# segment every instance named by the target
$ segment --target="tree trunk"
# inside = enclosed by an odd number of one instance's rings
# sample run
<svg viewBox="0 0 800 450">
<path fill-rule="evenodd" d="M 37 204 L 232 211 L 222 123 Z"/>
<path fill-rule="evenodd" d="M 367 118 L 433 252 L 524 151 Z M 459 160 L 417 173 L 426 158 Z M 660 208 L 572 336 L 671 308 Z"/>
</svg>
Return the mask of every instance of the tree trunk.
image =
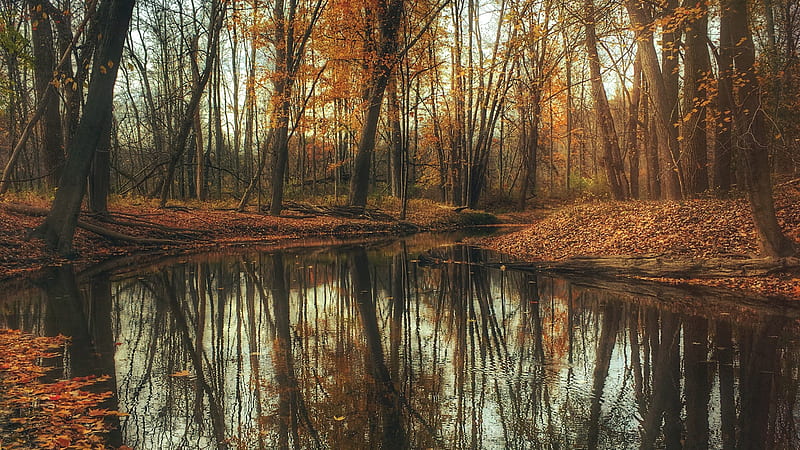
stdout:
<svg viewBox="0 0 800 450">
<path fill-rule="evenodd" d="M 454 118 L 450 119 L 449 130 L 450 152 L 448 160 L 448 182 L 450 189 L 450 203 L 454 206 L 460 206 L 464 204 L 464 163 L 466 151 L 466 136 L 465 132 L 466 126 L 466 70 L 463 65 L 463 25 L 460 18 L 463 13 L 463 2 L 451 2 L 451 13 L 454 34 L 451 55 L 452 62 L 451 77 L 451 89 L 453 100 Z"/>
<path fill-rule="evenodd" d="M 62 131 L 63 137 L 62 150 L 68 147 L 76 129 L 80 115 L 80 110 L 83 88 L 83 82 L 88 72 L 82 59 L 90 56 L 93 52 L 96 39 L 90 32 L 88 39 L 81 47 L 77 64 L 77 72 L 73 71 L 72 64 L 61 64 L 57 69 L 61 78 L 64 82 L 63 86 L 64 110 L 62 116 Z M 74 39 L 72 18 L 67 9 L 67 13 L 56 7 L 48 0 L 34 2 L 43 6 L 42 11 L 49 15 L 57 33 L 58 52 L 62 55 L 71 53 L 72 43 Z M 88 15 L 96 13 L 93 7 L 83 13 Z"/>
<path fill-rule="evenodd" d="M 735 100 L 736 143 L 745 180 L 753 218 L 756 225 L 760 250 L 766 255 L 776 257 L 795 255 L 797 250 L 794 242 L 785 236 L 778 225 L 773 202 L 768 149 L 767 145 L 765 117 L 755 65 L 755 49 L 748 23 L 748 8 L 745 0 L 731 0 L 728 4 L 731 15 L 732 42 L 736 42 L 738 50 L 734 55 L 734 63 L 738 76 Z"/>
<path fill-rule="evenodd" d="M 223 134 L 222 117 L 222 109 L 221 104 L 223 100 L 221 93 L 221 86 L 223 82 L 223 75 L 221 67 L 219 54 L 215 58 L 215 66 L 214 76 L 215 82 L 213 86 L 214 98 L 214 111 L 213 115 L 215 144 L 213 154 L 216 158 L 217 163 L 216 172 L 216 195 L 218 199 L 222 199 L 223 171 L 221 170 L 225 155 L 226 150 L 225 139 L 225 135 Z M 212 168 L 213 164 L 211 158 L 212 154 L 210 151 L 206 156 L 205 165 L 207 169 Z M 219 53 L 219 46 L 214 50 Z"/>
<path fill-rule="evenodd" d="M 275 94 L 277 98 L 278 106 L 276 106 L 275 127 L 273 131 L 272 148 L 273 161 L 271 178 L 272 194 L 270 206 L 270 214 L 274 216 L 280 215 L 284 193 L 284 179 L 288 164 L 288 130 L 289 100 L 286 96 L 288 92 L 289 87 L 284 84 L 279 88 L 276 86 Z"/>
<path fill-rule="evenodd" d="M 659 162 L 658 147 L 658 137 L 655 130 L 657 126 L 655 116 L 651 112 L 649 96 L 645 96 L 643 104 L 643 119 L 646 123 L 644 144 L 646 151 L 649 193 L 649 198 L 657 200 L 662 198 L 661 181 L 661 171 Z"/>
<path fill-rule="evenodd" d="M 108 197 L 110 190 L 110 162 L 111 140 L 113 125 L 113 118 L 107 122 L 101 133 L 101 136 L 98 147 L 93 158 L 89 180 L 88 191 L 89 208 L 91 212 L 104 216 L 108 215 Z"/>
<path fill-rule="evenodd" d="M 656 119 L 656 130 L 664 156 L 663 160 L 665 164 L 661 169 L 665 171 L 666 176 L 662 178 L 667 198 L 676 200 L 682 197 L 679 175 L 679 154 L 677 129 L 674 125 L 673 114 L 676 99 L 671 99 L 670 92 L 665 81 L 654 45 L 650 21 L 638 0 L 626 0 L 625 4 L 629 14 L 632 26 L 637 30 L 636 38 L 644 74 L 648 84 L 648 90 Z"/>
<path fill-rule="evenodd" d="M 573 97 L 572 90 L 572 68 L 573 60 L 572 51 L 568 50 L 565 55 L 566 100 L 565 110 L 566 122 L 566 144 L 565 142 L 566 152 L 565 187 L 568 194 L 571 190 L 572 156 L 573 113 L 572 108 Z M 565 47 L 568 45 L 566 41 L 566 30 L 564 31 L 565 39 Z"/>
<path fill-rule="evenodd" d="M 661 39 L 661 73 L 664 81 L 667 112 L 669 116 L 669 121 L 667 125 L 674 138 L 668 146 L 663 146 L 670 151 L 665 154 L 665 158 L 672 169 L 671 173 L 672 181 L 677 187 L 677 199 L 683 198 L 686 194 L 688 189 L 685 179 L 685 170 L 681 156 L 681 150 L 679 138 L 679 128 L 678 124 L 680 119 L 679 104 L 680 71 L 681 30 L 679 26 L 671 24 L 669 20 L 660 26 L 662 30 Z M 680 5 L 679 0 L 666 0 L 665 7 L 661 13 L 660 18 L 674 17 L 679 14 L 677 10 Z"/>
<path fill-rule="evenodd" d="M 726 196 L 730 191 L 732 182 L 733 142 L 733 128 L 734 124 L 733 115 L 734 106 L 733 101 L 732 79 L 733 71 L 733 55 L 735 48 L 732 35 L 731 25 L 731 12 L 727 5 L 729 0 L 721 0 L 720 7 L 720 42 L 717 62 L 718 70 L 718 81 L 716 101 L 717 116 L 715 130 L 714 161 L 714 174 L 713 185 L 719 196 Z"/>
<path fill-rule="evenodd" d="M 397 58 L 397 36 L 400 23 L 403 13 L 403 0 L 378 0 L 376 21 L 379 25 L 380 39 L 374 65 L 370 70 L 369 78 L 366 83 L 366 104 L 362 129 L 350 184 L 349 205 L 365 209 L 369 186 L 369 171 L 372 154 L 375 146 L 377 129 L 382 101 L 392 70 Z"/>
<path fill-rule="evenodd" d="M 519 107 L 520 121 L 520 125 L 519 150 L 522 156 L 523 164 L 523 175 L 520 188 L 518 203 L 518 208 L 522 210 L 526 209 L 529 192 L 535 196 L 537 185 L 537 172 L 540 112 L 540 94 L 538 86 L 528 93 L 530 97 L 530 101 L 527 105 L 520 103 Z"/>
<path fill-rule="evenodd" d="M 686 37 L 684 63 L 683 102 L 683 116 L 681 120 L 685 163 L 684 165 L 687 191 L 692 194 L 700 194 L 709 189 L 708 175 L 707 138 L 707 127 L 706 123 L 708 94 L 705 87 L 709 81 L 705 79 L 710 70 L 710 62 L 706 43 L 708 22 L 707 13 L 707 5 L 702 1 L 692 5 L 690 0 L 684 3 L 684 8 L 695 8 L 701 12 L 701 16 L 686 24 Z"/>
<path fill-rule="evenodd" d="M 586 40 L 587 58 L 589 62 L 592 91 L 592 96 L 596 113 L 597 126 L 602 143 L 603 151 L 603 164 L 612 194 L 615 199 L 624 199 L 628 197 L 627 181 L 625 180 L 624 169 L 620 154 L 619 143 L 601 74 L 601 71 L 597 49 L 597 38 L 594 24 L 596 19 L 593 0 L 586 0 L 585 5 L 585 11 L 587 18 L 585 26 L 586 32 Z"/>
<path fill-rule="evenodd" d="M 215 0 L 212 5 L 211 16 L 209 20 L 209 39 L 206 47 L 207 55 L 204 68 L 192 90 L 192 94 L 187 106 L 176 138 L 174 147 L 168 163 L 167 172 L 161 185 L 160 200 L 160 207 L 166 205 L 178 163 L 183 155 L 190 131 L 194 124 L 194 111 L 198 108 L 204 89 L 210 78 L 214 64 L 214 60 L 218 53 L 216 49 L 219 39 L 219 33 L 224 21 L 224 5 Z"/>
<path fill-rule="evenodd" d="M 201 121 L 200 108 L 195 108 L 192 114 L 192 125 L 194 137 L 195 148 L 194 161 L 195 165 L 193 173 L 195 192 L 195 196 L 197 200 L 204 201 L 207 197 L 207 189 L 205 171 L 205 156 L 202 125 Z M 192 43 L 193 51 L 191 57 L 192 80 L 194 89 L 199 89 L 200 78 L 200 74 L 197 55 L 197 36 Z"/>
<path fill-rule="evenodd" d="M 274 6 L 275 32 L 275 62 L 278 73 L 274 81 L 273 108 L 272 122 L 273 126 L 272 152 L 273 156 L 271 185 L 272 189 L 272 196 L 270 206 L 270 214 L 274 216 L 280 215 L 284 192 L 284 179 L 288 164 L 288 132 L 290 108 L 289 100 L 290 100 L 293 76 L 288 69 L 293 65 L 290 59 L 293 51 L 293 35 L 291 29 L 287 30 L 287 23 L 290 27 L 293 20 L 291 14 L 287 22 L 284 11 L 284 0 L 276 0 Z M 294 10 L 294 0 L 290 0 L 290 10 Z"/>
<path fill-rule="evenodd" d="M 103 129 L 111 119 L 114 85 L 135 0 L 104 0 L 111 5 L 95 63 L 89 87 L 85 110 L 70 146 L 64 172 L 67 176 L 62 177 L 51 210 L 44 222 L 35 230 L 35 234 L 43 238 L 49 247 L 55 249 L 62 255 L 72 255 L 72 241 L 86 187 L 86 182 L 94 154 L 100 144 Z"/>
<path fill-rule="evenodd" d="M 42 0 L 33 0 L 29 3 L 32 24 L 31 31 L 31 42 L 33 49 L 34 65 L 35 90 L 39 102 L 45 102 L 45 108 L 42 116 L 40 151 L 44 161 L 44 169 L 47 174 L 46 178 L 50 186 L 57 186 L 65 159 L 63 143 L 63 135 L 59 103 L 59 97 L 55 95 L 45 95 L 49 84 L 53 82 L 62 82 L 55 71 L 57 62 L 53 46 L 54 38 L 49 16 L 45 13 Z"/>
<path fill-rule="evenodd" d="M 638 132 L 642 78 L 641 71 L 641 62 L 637 52 L 634 63 L 633 70 L 633 85 L 630 97 L 630 103 L 627 127 L 627 156 L 629 161 L 630 173 L 629 183 L 630 189 L 630 197 L 638 199 L 640 195 L 639 182 L 639 168 L 640 154 L 639 149 Z"/>
<path fill-rule="evenodd" d="M 253 192 L 259 184 L 260 178 L 266 164 L 268 153 L 265 149 L 271 146 L 274 130 L 270 129 L 266 139 L 266 141 L 261 150 L 261 156 L 255 168 L 249 183 L 242 195 L 242 197 L 237 207 L 237 211 L 244 211 L 251 197 Z"/>
<path fill-rule="evenodd" d="M 245 92 L 244 106 L 245 110 L 244 138 L 243 147 L 244 147 L 243 178 L 248 179 L 252 177 L 254 170 L 255 163 L 254 158 L 254 146 L 256 95 L 255 91 L 256 77 L 256 68 L 257 46 L 256 35 L 254 34 L 250 42 L 250 52 L 248 60 L 247 77 Z M 253 17 L 257 12 L 257 3 L 254 3 L 253 10 Z"/>
<path fill-rule="evenodd" d="M 295 78 L 298 72 L 311 32 L 319 17 L 322 5 L 322 0 L 317 0 L 313 8 L 309 9 L 302 21 L 307 20 L 307 24 L 302 33 L 295 33 L 295 17 L 297 10 L 297 0 L 289 0 L 287 5 L 283 0 L 275 0 L 274 15 L 276 21 L 275 40 L 276 46 L 275 53 L 278 72 L 273 83 L 275 89 L 272 99 L 274 105 L 272 121 L 273 127 L 271 131 L 273 155 L 272 190 L 272 197 L 270 207 L 270 214 L 276 216 L 281 212 L 288 165 L 289 151 L 288 147 L 289 131 L 290 102 Z M 295 120 L 299 120 L 305 108 L 305 103 Z"/>
<path fill-rule="evenodd" d="M 397 73 L 390 80 L 388 86 L 388 111 L 390 126 L 391 143 L 390 150 L 390 161 L 389 182 L 393 196 L 399 198 L 403 189 L 403 146 L 402 133 L 400 119 L 400 107 L 398 99 L 397 86 Z"/>
</svg>

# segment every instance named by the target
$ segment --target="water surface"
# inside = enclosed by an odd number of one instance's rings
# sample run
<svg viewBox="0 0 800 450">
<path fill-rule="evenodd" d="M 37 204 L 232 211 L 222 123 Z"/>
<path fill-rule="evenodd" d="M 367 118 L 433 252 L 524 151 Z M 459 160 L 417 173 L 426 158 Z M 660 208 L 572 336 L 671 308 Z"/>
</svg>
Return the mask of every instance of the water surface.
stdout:
<svg viewBox="0 0 800 450">
<path fill-rule="evenodd" d="M 441 240 L 277 252 L 202 256 L 120 273 L 99 273 L 83 281 L 67 266 L 52 270 L 47 281 L 27 289 L 3 289 L 1 325 L 49 335 L 60 333 L 72 336 L 61 376 L 111 373 L 109 386 L 118 393 L 111 406 L 128 414 L 111 440 L 137 449 L 228 448 L 798 448 L 799 312 L 790 307 L 744 303 L 735 298 L 695 297 L 676 289 L 628 288 L 618 283 L 598 288 L 584 280 L 572 281 L 498 266 L 499 257 Z"/>
</svg>

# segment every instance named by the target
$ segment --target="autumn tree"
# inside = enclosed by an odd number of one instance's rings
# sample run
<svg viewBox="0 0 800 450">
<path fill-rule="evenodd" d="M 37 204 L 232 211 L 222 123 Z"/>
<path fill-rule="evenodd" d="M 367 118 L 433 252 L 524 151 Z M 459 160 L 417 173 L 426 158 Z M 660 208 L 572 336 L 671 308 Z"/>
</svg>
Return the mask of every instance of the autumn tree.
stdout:
<svg viewBox="0 0 800 450">
<path fill-rule="evenodd" d="M 272 128 L 271 141 L 273 157 L 271 186 L 272 190 L 272 198 L 270 206 L 270 214 L 278 216 L 281 212 L 284 193 L 284 184 L 289 156 L 288 142 L 289 138 L 290 107 L 293 85 L 304 56 L 312 31 L 320 16 L 323 7 L 327 2 L 323 0 L 317 0 L 300 5 L 300 11 L 308 17 L 296 17 L 298 10 L 298 0 L 276 0 L 273 8 L 275 59 L 276 68 L 273 80 L 274 88 L 272 107 Z M 297 25 L 306 23 L 302 29 L 296 29 Z"/>
<path fill-rule="evenodd" d="M 353 173 L 350 184 L 349 199 L 350 205 L 365 208 L 369 185 L 369 173 L 371 157 L 375 147 L 377 129 L 384 95 L 387 86 L 398 55 L 398 33 L 404 9 L 404 0 L 377 0 L 376 4 L 365 6 L 364 52 L 366 59 L 367 78 L 364 84 L 364 118 L 354 163 Z"/>
<path fill-rule="evenodd" d="M 732 12 L 727 6 L 727 2 L 723 0 L 720 4 L 720 31 L 718 52 L 716 54 L 717 69 L 716 92 L 714 104 L 716 111 L 714 127 L 713 187 L 719 196 L 724 196 L 728 194 L 732 186 L 733 138 L 733 68 L 733 56 L 735 49 L 731 27 L 732 23 L 730 16 Z"/>
<path fill-rule="evenodd" d="M 800 132 L 800 77 L 800 23 L 797 19 L 800 14 L 800 5 L 791 0 L 766 0 L 752 6 L 757 17 L 753 19 L 759 25 L 754 28 L 754 41 L 759 51 L 757 55 L 759 68 L 764 81 L 762 86 L 765 111 L 770 118 L 771 132 L 766 134 L 770 144 L 772 168 L 779 175 L 796 175 L 800 170 L 800 142 L 795 138 Z"/>
<path fill-rule="evenodd" d="M 686 192 L 697 195 L 709 189 L 707 146 L 707 120 L 709 99 L 708 90 L 710 86 L 710 63 L 707 43 L 708 9 L 705 1 L 694 2 L 687 0 L 682 7 L 688 17 L 685 23 L 685 43 L 683 89 L 683 111 L 681 135 L 684 148 L 682 152 L 685 163 L 683 167 L 686 173 Z"/>
<path fill-rule="evenodd" d="M 730 14 L 725 16 L 731 35 L 731 41 L 736 43 L 733 59 L 735 86 L 734 91 L 735 145 L 737 149 L 750 204 L 752 214 L 756 227 L 760 249 L 766 255 L 776 257 L 796 255 L 797 249 L 793 241 L 784 235 L 777 221 L 772 193 L 767 134 L 766 113 L 763 108 L 760 84 L 756 70 L 755 48 L 748 19 L 748 6 L 745 0 L 725 0 L 720 7 L 729 9 Z"/>
<path fill-rule="evenodd" d="M 9 87 L 13 89 L 8 111 L 14 123 L 25 122 L 19 131 L 16 124 L 11 125 L 10 132 L 12 147 L 5 164 L 0 182 L 0 194 L 5 193 L 12 183 L 12 174 L 15 170 L 20 175 L 25 169 L 33 181 L 43 178 L 35 175 L 39 160 L 43 159 L 44 177 L 52 186 L 56 184 L 65 158 L 65 145 L 69 143 L 76 128 L 83 96 L 83 85 L 89 70 L 91 58 L 96 48 L 99 25 L 96 19 L 97 1 L 88 2 L 83 9 L 83 18 L 73 32 L 71 22 L 72 12 L 66 14 L 47 1 L 39 1 L 31 4 L 22 1 L 31 16 L 32 49 L 28 52 L 22 21 L 15 25 L 8 17 L 2 18 L 3 28 L 1 41 L 9 78 Z M 25 69 L 31 61 L 32 54 L 34 65 L 34 90 L 37 95 L 37 104 L 28 118 L 24 121 L 28 107 Z M 38 156 L 24 155 L 29 140 L 41 120 L 41 135 Z M 17 168 L 17 161 L 27 156 L 29 160 L 28 168 Z M 14 15 L 16 11 L 6 6 L 3 13 Z M 59 96 L 64 99 L 64 113 L 62 118 Z M 58 31 L 54 35 L 53 26 Z M 56 59 L 56 42 L 58 55 Z"/>
<path fill-rule="evenodd" d="M 0 37 L 0 60 L 3 64 L 0 68 L 0 83 L 7 88 L 0 91 L 0 103 L 4 107 L 1 113 L 3 130 L 7 133 L 10 142 L 17 143 L 23 128 L 22 122 L 27 115 L 30 103 L 24 77 L 24 71 L 26 59 L 29 55 L 26 47 L 28 41 L 25 37 L 23 23 L 26 19 L 24 11 L 27 7 L 21 2 L 14 2 L 0 10 Z M 0 181 L 0 194 L 4 193 L 10 185 L 11 169 L 4 169 Z M 3 157 L 7 166 L 13 155 L 11 153 Z"/>
<path fill-rule="evenodd" d="M 223 25 L 226 12 L 226 7 L 223 1 L 213 0 L 211 4 L 208 22 L 208 34 L 205 51 L 206 56 L 202 71 L 198 75 L 192 88 L 189 100 L 185 108 L 168 161 L 166 172 L 160 186 L 160 203 L 162 207 L 166 205 L 178 165 L 186 149 L 187 142 L 192 129 L 196 121 L 194 114 L 199 105 L 208 82 L 211 77 L 218 55 L 219 36 Z M 200 51 L 195 47 L 194 52 Z"/>
<path fill-rule="evenodd" d="M 386 109 L 388 125 L 386 134 L 388 143 L 387 166 L 387 182 L 391 195 L 401 200 L 400 218 L 404 220 L 410 193 L 419 178 L 435 172 L 424 168 L 424 162 L 431 143 L 439 156 L 441 148 L 440 142 L 430 142 L 421 131 L 431 118 L 431 111 L 426 106 L 436 107 L 430 100 L 436 97 L 431 92 L 439 87 L 434 85 L 440 69 L 435 62 L 437 58 L 435 41 L 442 23 L 439 13 L 449 0 L 441 0 L 437 2 L 419 1 L 407 3 L 398 35 L 398 62 L 387 87 L 388 100 Z"/>
<path fill-rule="evenodd" d="M 626 0 L 625 5 L 629 13 L 631 24 L 635 32 L 643 72 L 647 82 L 648 93 L 655 117 L 655 126 L 660 148 L 662 149 L 661 168 L 665 173 L 664 190 L 668 199 L 680 199 L 682 195 L 678 130 L 675 126 L 677 106 L 677 86 L 673 81 L 673 74 L 666 72 L 673 70 L 677 62 L 670 59 L 677 50 L 675 46 L 674 25 L 669 24 L 667 28 L 669 38 L 662 41 L 668 50 L 662 51 L 664 69 L 659 61 L 653 37 L 654 20 L 649 15 L 643 3 L 636 0 Z"/>
<path fill-rule="evenodd" d="M 510 13 L 513 27 L 520 30 L 516 36 L 509 36 L 508 46 L 518 51 L 511 56 L 518 59 L 514 67 L 518 74 L 515 78 L 515 87 L 511 102 L 516 106 L 516 123 L 518 148 L 522 161 L 521 178 L 517 202 L 518 208 L 525 209 L 530 194 L 534 194 L 538 184 L 536 175 L 538 167 L 540 128 L 542 121 L 542 101 L 548 96 L 547 83 L 555 76 L 560 58 L 553 39 L 556 25 L 553 2 L 546 0 L 542 2 L 529 1 L 512 3 Z M 566 23 L 561 23 L 561 27 L 567 27 Z"/>
<path fill-rule="evenodd" d="M 72 254 L 72 242 L 82 201 L 86 190 L 86 183 L 93 157 L 99 146 L 103 133 L 111 119 L 114 87 L 124 44 L 134 5 L 134 0 L 104 0 L 100 7 L 100 11 L 107 11 L 107 15 L 98 19 L 105 24 L 97 52 L 93 61 L 93 68 L 86 101 L 86 107 L 68 151 L 68 155 L 53 205 L 46 219 L 35 231 L 35 235 L 42 237 L 50 247 L 65 255 Z"/>
<path fill-rule="evenodd" d="M 515 38 L 519 21 L 513 21 L 510 1 L 500 1 L 488 24 L 478 19 L 481 13 L 479 2 L 472 0 L 457 0 L 449 3 L 452 39 L 450 47 L 449 92 L 442 100 L 441 137 L 444 141 L 446 171 L 447 175 L 448 203 L 459 206 L 476 207 L 487 186 L 487 176 L 501 117 L 509 103 L 509 94 L 516 71 L 518 49 L 506 39 Z"/>
<path fill-rule="evenodd" d="M 632 199 L 640 198 L 640 188 L 639 184 L 640 170 L 640 145 L 639 141 L 640 107 L 642 103 L 642 86 L 641 61 L 637 53 L 634 58 L 632 88 L 629 97 L 629 109 L 625 127 L 626 129 L 626 152 L 629 163 L 630 173 L 629 177 L 630 195 Z"/>
<path fill-rule="evenodd" d="M 589 62 L 592 90 L 592 97 L 597 115 L 597 127 L 603 150 L 603 164 L 612 194 L 617 199 L 623 199 L 629 196 L 629 190 L 620 151 L 619 142 L 601 74 L 599 58 L 597 49 L 596 14 L 593 0 L 587 0 L 584 4 L 586 19 L 585 25 L 587 57 Z"/>
<path fill-rule="evenodd" d="M 54 82 L 53 75 L 57 68 L 57 58 L 54 46 L 55 40 L 49 16 L 45 10 L 44 1 L 38 0 L 31 0 L 29 6 L 32 32 L 31 37 L 34 60 L 34 72 L 37 100 L 45 104 L 41 126 L 40 152 L 44 161 L 44 165 L 50 185 L 55 186 L 60 178 L 60 172 L 65 159 L 63 141 L 63 135 L 59 102 L 59 98 L 54 95 L 45 95 L 49 84 Z"/>
</svg>

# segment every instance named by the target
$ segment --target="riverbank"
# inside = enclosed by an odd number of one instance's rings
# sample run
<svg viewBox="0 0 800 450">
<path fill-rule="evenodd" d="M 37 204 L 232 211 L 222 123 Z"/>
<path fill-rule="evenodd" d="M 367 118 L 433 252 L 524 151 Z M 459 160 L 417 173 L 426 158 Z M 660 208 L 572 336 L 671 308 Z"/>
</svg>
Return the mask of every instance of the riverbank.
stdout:
<svg viewBox="0 0 800 450">
<path fill-rule="evenodd" d="M 526 224 L 517 232 L 471 241 L 479 245 L 514 257 L 520 264 L 566 273 L 642 279 L 676 285 L 703 285 L 730 288 L 763 297 L 800 300 L 800 271 L 797 260 L 767 261 L 758 256 L 755 231 L 745 199 L 700 199 L 679 202 L 627 201 L 588 201 L 545 209 L 500 215 L 500 221 Z M 48 205 L 45 199 L 27 197 L 0 201 L 0 280 L 30 276 L 44 268 L 70 263 L 80 270 L 102 262 L 126 261 L 134 264 L 139 255 L 152 257 L 247 247 L 266 250 L 313 240 L 330 241 L 401 235 L 422 231 L 443 231 L 496 221 L 493 215 L 474 211 L 464 211 L 421 199 L 410 202 L 406 221 L 394 220 L 399 214 L 399 204 L 388 201 L 372 206 L 362 217 L 345 208 L 290 204 L 281 217 L 273 217 L 255 209 L 239 213 L 227 205 L 204 205 L 187 203 L 159 209 L 154 201 L 130 200 L 111 202 L 111 216 L 105 219 L 83 215 L 75 240 L 76 258 L 64 259 L 47 250 L 41 240 L 27 239 L 26 235 L 42 221 Z M 779 186 L 776 192 L 776 207 L 780 225 L 793 240 L 800 241 L 800 181 Z"/>
<path fill-rule="evenodd" d="M 27 237 L 31 230 L 41 223 L 49 205 L 45 199 L 28 197 L 7 199 L 0 203 L 0 280 L 29 276 L 46 267 L 71 263 L 79 269 L 108 260 L 139 254 L 168 254 L 242 247 L 267 249 L 278 244 L 313 238 L 333 240 L 399 235 L 422 231 L 441 231 L 495 221 L 494 216 L 476 211 L 461 211 L 433 202 L 421 200 L 409 202 L 407 220 L 398 221 L 399 204 L 388 201 L 370 207 L 365 215 L 356 214 L 344 207 L 320 207 L 308 205 L 292 205 L 278 218 L 252 208 L 240 213 L 227 205 L 204 206 L 188 203 L 159 209 L 155 203 L 142 200 L 112 202 L 109 208 L 111 215 L 105 219 L 83 214 L 74 240 L 75 258 L 65 259 L 47 250 L 43 241 Z"/>
<path fill-rule="evenodd" d="M 478 245 L 510 255 L 522 262 L 561 272 L 603 273 L 612 276 L 646 279 L 671 284 L 707 285 L 731 288 L 762 296 L 800 300 L 800 268 L 796 259 L 769 261 L 759 257 L 754 226 L 746 199 L 702 199 L 682 201 L 599 201 L 579 203 L 556 208 L 528 227 L 513 233 L 477 240 Z M 778 186 L 775 193 L 776 210 L 780 226 L 794 241 L 800 241 L 800 181 Z"/>
</svg>

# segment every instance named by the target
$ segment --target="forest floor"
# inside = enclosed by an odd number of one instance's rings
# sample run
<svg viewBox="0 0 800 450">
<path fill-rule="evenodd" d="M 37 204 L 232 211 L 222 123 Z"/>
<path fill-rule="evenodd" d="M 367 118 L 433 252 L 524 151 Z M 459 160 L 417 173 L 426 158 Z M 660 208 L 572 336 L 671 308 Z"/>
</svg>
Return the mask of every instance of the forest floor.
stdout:
<svg viewBox="0 0 800 450">
<path fill-rule="evenodd" d="M 0 280 L 33 275 L 45 267 L 72 263 L 79 269 L 114 258 L 142 254 L 170 254 L 241 247 L 270 249 L 278 243 L 283 244 L 312 239 L 329 240 L 401 235 L 419 231 L 438 231 L 495 221 L 494 216 L 480 212 L 460 211 L 425 200 L 409 201 L 407 220 L 399 222 L 393 218 L 400 205 L 388 201 L 370 207 L 364 216 L 353 214 L 345 207 L 321 207 L 294 204 L 279 217 L 273 217 L 252 207 L 247 212 L 237 212 L 230 205 L 189 203 L 159 209 L 155 202 L 141 199 L 114 201 L 109 205 L 110 217 L 105 220 L 82 213 L 80 220 L 87 226 L 78 228 L 74 240 L 75 258 L 65 259 L 48 250 L 41 239 L 28 239 L 29 232 L 42 223 L 49 204 L 48 200 L 35 196 L 5 197 L 0 203 Z M 100 227 L 104 235 L 86 230 L 93 227 Z"/>
<path fill-rule="evenodd" d="M 634 277 L 671 284 L 719 286 L 765 297 L 800 300 L 800 267 L 796 258 L 778 263 L 782 267 L 749 273 L 743 268 L 756 261 L 763 265 L 758 252 L 755 229 L 746 198 L 735 198 L 726 200 L 704 199 L 681 201 L 585 201 L 554 208 L 523 229 L 509 234 L 479 239 L 474 242 L 484 247 L 507 254 L 527 263 L 547 261 L 552 266 L 569 268 L 571 260 L 581 267 L 591 267 L 591 261 L 597 261 L 598 267 L 610 260 L 617 264 L 626 258 L 632 267 L 650 257 L 657 262 L 656 268 L 686 266 L 686 276 L 664 276 L 657 273 Z M 800 179 L 777 186 L 775 190 L 776 213 L 782 230 L 796 242 L 800 242 Z M 725 266 L 727 271 L 736 273 L 737 263 L 742 268 L 740 276 L 715 276 L 713 271 L 700 275 L 695 269 L 704 261 L 713 262 L 702 267 Z M 648 269 L 634 270 L 646 273 Z"/>
<path fill-rule="evenodd" d="M 696 273 L 707 267 L 725 266 L 728 270 L 759 261 L 754 228 L 746 199 L 736 198 L 728 200 L 704 199 L 681 201 L 576 201 L 567 205 L 551 203 L 544 207 L 519 213 L 498 214 L 500 221 L 521 227 L 518 231 L 472 241 L 479 245 L 510 255 L 525 264 L 545 261 L 569 265 L 570 260 L 584 264 L 610 257 L 630 261 L 621 275 L 669 284 L 707 285 L 731 288 L 767 297 L 800 300 L 800 270 L 795 259 L 789 263 L 790 267 L 764 271 L 744 271 L 734 276 Z M 112 202 L 110 221 L 83 214 L 80 218 L 88 227 L 78 229 L 74 242 L 76 257 L 68 261 L 47 250 L 41 240 L 27 238 L 28 233 L 42 222 L 49 201 L 38 196 L 6 197 L 0 204 L 0 280 L 34 275 L 44 267 L 71 263 L 81 269 L 97 263 L 140 254 L 165 255 L 231 248 L 269 249 L 279 245 L 298 245 L 311 240 L 333 240 L 400 235 L 418 231 L 439 231 L 492 222 L 495 216 L 473 211 L 461 211 L 425 200 L 411 200 L 406 221 L 395 221 L 400 205 L 388 201 L 369 207 L 367 216 L 360 217 L 343 208 L 290 204 L 281 217 L 270 216 L 252 206 L 248 212 L 236 212 L 229 205 L 186 203 L 164 209 L 149 200 L 133 199 Z M 778 219 L 785 232 L 796 241 L 800 241 L 800 180 L 777 186 L 775 196 Z M 647 269 L 638 270 L 643 257 L 656 257 L 660 269 L 667 262 L 696 266 L 684 275 L 649 273 Z M 85 230 L 96 225 L 112 235 L 102 235 Z M 697 262 L 713 262 L 705 267 Z"/>
</svg>

